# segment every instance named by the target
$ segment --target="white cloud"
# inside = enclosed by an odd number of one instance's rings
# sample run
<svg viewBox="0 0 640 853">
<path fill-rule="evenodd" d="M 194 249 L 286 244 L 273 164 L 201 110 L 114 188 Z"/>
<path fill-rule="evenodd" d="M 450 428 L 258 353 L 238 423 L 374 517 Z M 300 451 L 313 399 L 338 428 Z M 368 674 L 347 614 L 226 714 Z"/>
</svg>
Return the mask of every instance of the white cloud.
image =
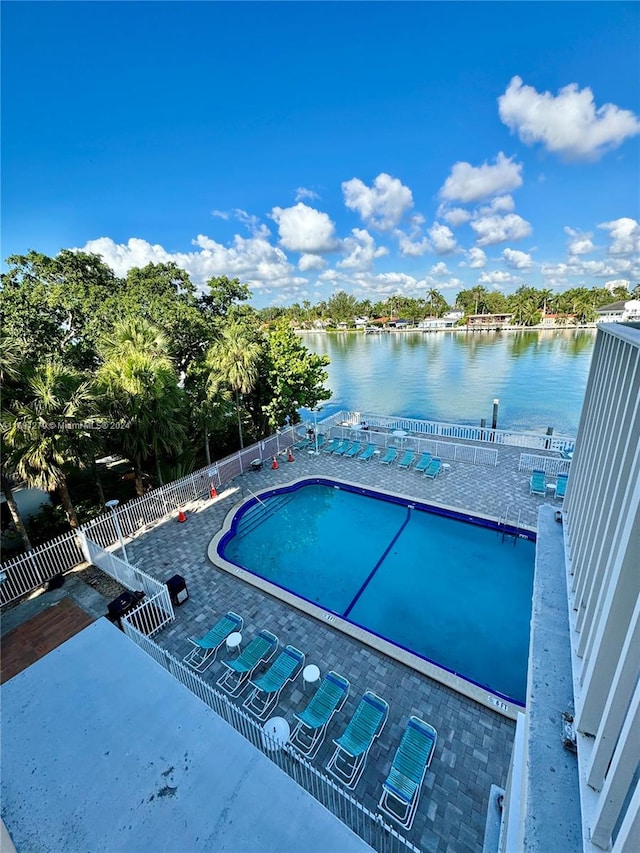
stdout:
<svg viewBox="0 0 640 853">
<path fill-rule="evenodd" d="M 517 283 L 519 280 L 506 271 L 497 271 L 485 272 L 480 275 L 478 279 L 478 284 L 483 285 L 489 285 L 499 289 L 507 285 Z"/>
<path fill-rule="evenodd" d="M 481 217 L 471 222 L 471 226 L 478 236 L 477 242 L 479 246 L 492 245 L 509 240 L 517 240 L 528 236 L 532 233 L 531 224 L 516 214 L 508 214 L 504 216 L 497 215 Z"/>
<path fill-rule="evenodd" d="M 449 210 L 445 204 L 441 204 L 437 212 L 437 217 L 442 218 L 454 227 L 458 227 L 471 219 L 471 213 L 463 208 L 450 208 Z"/>
<path fill-rule="evenodd" d="M 319 199 L 319 195 L 313 190 L 302 187 L 297 187 L 295 194 L 295 198 L 296 202 L 302 201 L 303 199 L 314 200 Z"/>
<path fill-rule="evenodd" d="M 571 256 L 567 263 L 549 264 L 542 264 L 541 271 L 543 276 L 557 279 L 557 277 L 579 277 L 587 281 L 589 277 L 606 278 L 618 278 L 623 275 L 633 280 L 640 278 L 640 264 L 635 260 L 619 257 L 610 258 L 605 261 L 593 260 L 586 260 L 578 256 Z"/>
<path fill-rule="evenodd" d="M 449 275 L 450 273 L 446 265 L 446 263 L 441 261 L 435 264 L 431 269 L 429 274 L 436 276 Z"/>
<path fill-rule="evenodd" d="M 429 230 L 429 235 L 434 251 L 438 254 L 448 254 L 456 250 L 457 244 L 453 233 L 449 227 L 436 222 Z"/>
<path fill-rule="evenodd" d="M 225 211 L 216 210 L 212 210 L 211 215 L 217 218 L 223 219 L 224 220 L 228 220 L 230 217 L 229 213 Z"/>
<path fill-rule="evenodd" d="M 417 235 L 408 235 L 399 229 L 395 229 L 394 234 L 398 240 L 399 251 L 402 256 L 415 257 L 420 257 L 432 248 L 427 237 L 417 237 Z"/>
<path fill-rule="evenodd" d="M 590 88 L 579 89 L 575 82 L 561 89 L 555 98 L 550 92 L 538 93 L 532 86 L 524 86 L 521 78 L 514 75 L 503 95 L 498 99 L 500 119 L 527 144 L 542 143 L 548 151 L 561 154 L 570 159 L 597 159 L 607 151 L 616 148 L 626 139 L 640 133 L 640 121 L 631 111 L 622 109 L 612 104 L 605 104 L 596 110 L 593 94 Z"/>
<path fill-rule="evenodd" d="M 301 272 L 305 272 L 313 270 L 322 270 L 326 267 L 327 263 L 321 256 L 314 254 L 304 254 L 299 258 L 298 267 Z"/>
<path fill-rule="evenodd" d="M 394 228 L 400 221 L 407 211 L 413 207 L 413 197 L 410 189 L 402 184 L 400 180 L 382 172 L 375 179 L 372 186 L 368 188 L 358 177 L 342 183 L 342 188 L 346 207 L 359 213 L 364 222 L 372 228 L 383 231 L 388 231 Z"/>
<path fill-rule="evenodd" d="M 285 249 L 303 253 L 323 253 L 335 250 L 338 245 L 335 235 L 335 226 L 327 214 L 299 202 L 295 206 L 288 208 L 273 207 L 270 216 L 278 224 L 280 240 Z"/>
<path fill-rule="evenodd" d="M 532 266 L 532 260 L 531 255 L 521 251 L 505 248 L 502 254 L 507 265 L 513 269 L 522 270 L 530 270 Z"/>
<path fill-rule="evenodd" d="M 610 254 L 628 254 L 636 251 L 640 251 L 640 225 L 633 219 L 626 217 L 597 225 L 598 227 L 609 231 L 612 242 L 608 250 Z"/>
<path fill-rule="evenodd" d="M 468 266 L 473 269 L 483 268 L 487 262 L 487 257 L 484 251 L 477 247 L 472 247 L 467 253 L 469 260 Z"/>
<path fill-rule="evenodd" d="M 481 215 L 490 215 L 496 213 L 507 213 L 512 212 L 515 208 L 515 204 L 511 195 L 507 194 L 507 195 L 498 196 L 491 200 L 489 204 L 480 208 L 479 213 Z"/>
<path fill-rule="evenodd" d="M 362 270 L 362 271 L 371 269 L 374 259 L 388 254 L 389 250 L 385 247 L 380 247 L 376 248 L 374 239 L 366 229 L 360 229 L 354 228 L 351 233 L 353 235 L 344 239 L 343 244 L 344 250 L 348 253 L 346 257 L 336 265 L 343 269 Z"/>
<path fill-rule="evenodd" d="M 497 156 L 495 165 L 484 164 L 478 167 L 473 167 L 470 163 L 462 161 L 455 163 L 449 176 L 440 191 L 441 198 L 450 201 L 456 201 L 464 203 L 476 202 L 494 195 L 508 192 L 517 188 L 522 185 L 522 165 L 514 162 L 501 152 Z"/>
<path fill-rule="evenodd" d="M 570 255 L 579 255 L 586 254 L 594 250 L 595 247 L 591 239 L 592 235 L 589 233 L 583 233 L 568 226 L 565 226 L 564 230 L 567 235 L 571 238 L 568 243 L 568 251 Z"/>
</svg>

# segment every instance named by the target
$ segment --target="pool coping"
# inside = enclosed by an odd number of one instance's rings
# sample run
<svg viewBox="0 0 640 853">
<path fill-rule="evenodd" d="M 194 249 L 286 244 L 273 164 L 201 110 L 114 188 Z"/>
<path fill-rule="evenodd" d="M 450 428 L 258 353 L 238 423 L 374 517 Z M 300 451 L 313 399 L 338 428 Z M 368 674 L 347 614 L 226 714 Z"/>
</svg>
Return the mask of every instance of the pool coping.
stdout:
<svg viewBox="0 0 640 853">
<path fill-rule="evenodd" d="M 299 484 L 317 481 L 323 481 L 385 496 L 405 503 L 429 506 L 460 519 L 477 519 L 495 525 L 498 519 L 481 513 L 467 513 L 457 508 L 434 501 L 427 503 L 387 489 L 373 488 L 342 478 L 306 475 L 292 479 L 275 487 L 265 488 L 239 500 L 228 512 L 219 531 L 212 537 L 207 550 L 207 557 L 213 565 L 263 591 L 277 599 L 387 656 L 500 714 L 515 721 L 518 714 L 523 712 L 523 706 L 509 700 L 504 696 L 472 682 L 373 633 L 261 577 L 226 560 L 218 554 L 217 548 L 220 541 L 231 531 L 233 520 L 241 506 L 265 495 Z M 522 526 L 522 530 L 535 535 L 536 529 Z"/>
</svg>

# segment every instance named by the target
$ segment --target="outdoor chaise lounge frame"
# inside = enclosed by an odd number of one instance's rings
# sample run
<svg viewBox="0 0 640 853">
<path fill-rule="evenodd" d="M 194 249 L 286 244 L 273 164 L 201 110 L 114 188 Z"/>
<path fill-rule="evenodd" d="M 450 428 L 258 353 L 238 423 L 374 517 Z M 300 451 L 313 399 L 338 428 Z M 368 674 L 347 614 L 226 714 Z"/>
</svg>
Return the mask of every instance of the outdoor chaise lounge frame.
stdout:
<svg viewBox="0 0 640 853">
<path fill-rule="evenodd" d="M 307 448 L 311 441 L 308 436 L 303 436 L 293 444 L 293 449 L 301 450 Z"/>
<path fill-rule="evenodd" d="M 345 438 L 340 444 L 333 452 L 333 456 L 341 456 L 345 454 L 349 450 L 352 445 L 351 441 Z"/>
<path fill-rule="evenodd" d="M 346 458 L 351 458 L 355 457 L 363 450 L 363 446 L 358 442 L 356 442 L 342 455 Z"/>
<path fill-rule="evenodd" d="M 396 459 L 398 452 L 397 448 L 394 446 L 390 446 L 387 450 L 385 455 L 381 458 L 380 462 L 383 464 L 389 465 Z"/>
<path fill-rule="evenodd" d="M 332 453 L 340 446 L 341 442 L 340 438 L 334 437 L 327 445 L 327 446 L 323 448 L 323 452 L 328 453 Z"/>
<path fill-rule="evenodd" d="M 566 489 L 568 480 L 568 475 L 563 473 L 557 474 L 557 480 L 555 493 L 555 497 L 560 499 L 564 499 L 566 493 Z"/>
<path fill-rule="evenodd" d="M 530 480 L 530 494 L 542 496 L 546 496 L 546 492 L 545 471 L 536 468 L 532 473 Z"/>
<path fill-rule="evenodd" d="M 295 715 L 297 721 L 290 738 L 290 742 L 301 754 L 310 759 L 314 758 L 324 740 L 327 728 L 333 716 L 343 705 L 349 693 L 350 685 L 348 680 L 334 671 L 330 671 L 326 674 L 317 690 L 307 705 L 300 713 Z"/>
<path fill-rule="evenodd" d="M 437 457 L 433 457 L 431 461 L 427 467 L 424 472 L 424 477 L 434 479 L 441 473 L 442 468 L 442 464 L 441 459 Z"/>
<path fill-rule="evenodd" d="M 371 691 L 367 691 L 363 696 L 344 732 L 335 742 L 336 749 L 327 765 L 327 771 L 340 781 L 351 791 L 355 788 L 363 772 L 372 745 L 383 729 L 388 717 L 389 704 Z"/>
<path fill-rule="evenodd" d="M 184 662 L 198 672 L 204 672 L 214 661 L 220 648 L 230 634 L 242 630 L 244 620 L 238 615 L 230 611 L 226 615 L 219 619 L 205 635 L 199 639 L 188 637 L 188 641 L 194 646 L 183 659 Z"/>
<path fill-rule="evenodd" d="M 370 442 L 363 451 L 357 458 L 362 461 L 368 461 L 372 458 L 376 451 L 376 445 Z"/>
<path fill-rule="evenodd" d="M 305 657 L 303 653 L 288 644 L 278 655 L 267 671 L 257 678 L 250 681 L 253 689 L 243 704 L 244 708 L 249 711 L 260 720 L 265 720 L 272 709 L 277 704 L 281 691 L 288 682 L 295 679 L 304 666 Z"/>
<path fill-rule="evenodd" d="M 276 635 L 267 630 L 262 630 L 246 647 L 236 659 L 220 661 L 227 669 L 218 680 L 217 685 L 231 696 L 236 696 L 240 694 L 258 666 L 271 660 L 277 649 L 279 641 Z"/>
<path fill-rule="evenodd" d="M 398 468 L 404 468 L 408 469 L 413 462 L 415 454 L 413 449 L 406 449 L 401 459 L 398 463 Z"/>
<path fill-rule="evenodd" d="M 415 816 L 426 771 L 430 764 L 435 748 L 437 733 L 434 728 L 416 716 L 411 716 L 393 760 L 389 774 L 383 784 L 383 789 L 378 808 L 394 820 L 403 828 L 407 830 L 411 828 Z M 398 811 L 392 808 L 392 804 L 398 804 Z"/>
<path fill-rule="evenodd" d="M 428 452 L 422 452 L 420 458 L 416 464 L 414 470 L 424 473 L 424 472 L 431 462 L 432 458 L 432 454 Z"/>
</svg>

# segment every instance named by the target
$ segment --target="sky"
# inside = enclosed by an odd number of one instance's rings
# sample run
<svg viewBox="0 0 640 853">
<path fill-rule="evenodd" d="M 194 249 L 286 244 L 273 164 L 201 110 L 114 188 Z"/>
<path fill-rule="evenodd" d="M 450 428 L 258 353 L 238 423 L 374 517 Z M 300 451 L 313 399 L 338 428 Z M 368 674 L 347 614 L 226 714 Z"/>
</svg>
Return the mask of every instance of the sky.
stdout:
<svg viewBox="0 0 640 853">
<path fill-rule="evenodd" d="M 480 285 L 509 294 L 523 284 L 554 289 L 640 281 L 640 9 L 637 2 L 239 2 L 4 2 L 2 2 L 2 259 L 33 249 L 51 256 L 68 247 L 99 253 L 118 275 L 149 262 L 176 261 L 199 287 L 220 274 L 249 283 L 255 307 L 327 300 L 339 289 L 374 302 L 396 294 L 419 298 L 435 287 L 451 303 L 460 289 Z"/>
</svg>

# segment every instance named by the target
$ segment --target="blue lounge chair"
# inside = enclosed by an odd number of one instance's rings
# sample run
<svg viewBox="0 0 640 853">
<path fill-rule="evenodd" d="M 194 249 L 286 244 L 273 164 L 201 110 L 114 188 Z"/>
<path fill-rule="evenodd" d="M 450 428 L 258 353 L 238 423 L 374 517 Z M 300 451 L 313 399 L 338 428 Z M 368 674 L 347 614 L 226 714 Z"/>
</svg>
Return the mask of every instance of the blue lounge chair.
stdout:
<svg viewBox="0 0 640 853">
<path fill-rule="evenodd" d="M 398 468 L 409 468 L 413 462 L 414 458 L 414 451 L 408 448 L 404 453 L 401 459 L 398 463 Z"/>
<path fill-rule="evenodd" d="M 307 436 L 303 437 L 295 443 L 294 442 L 293 448 L 299 450 L 304 449 L 310 444 L 310 440 Z"/>
<path fill-rule="evenodd" d="M 324 449 L 324 453 L 332 453 L 339 447 L 341 443 L 340 439 L 336 437 L 332 439 L 329 443 Z"/>
<path fill-rule="evenodd" d="M 396 447 L 390 446 L 387 450 L 385 455 L 380 460 L 382 464 L 390 464 L 396 459 L 398 451 Z"/>
<path fill-rule="evenodd" d="M 253 689 L 243 704 L 244 708 L 249 711 L 260 720 L 265 720 L 273 707 L 277 704 L 281 691 L 288 682 L 295 679 L 304 666 L 305 657 L 303 653 L 289 645 L 282 650 L 266 672 L 257 678 L 250 681 Z"/>
<path fill-rule="evenodd" d="M 198 672 L 204 672 L 214 661 L 219 649 L 231 633 L 241 631 L 243 624 L 243 618 L 230 611 L 223 617 L 200 639 L 186 638 L 195 647 L 183 658 L 184 662 Z"/>
<path fill-rule="evenodd" d="M 349 693 L 350 685 L 348 680 L 335 672 L 331 671 L 326 674 L 316 692 L 304 710 L 295 716 L 297 723 L 290 737 L 291 744 L 302 754 L 308 758 L 314 758 L 324 740 L 326 730 L 334 714 L 342 707 Z"/>
<path fill-rule="evenodd" d="M 434 457 L 431 461 L 427 467 L 424 472 L 424 477 L 434 479 L 440 474 L 442 467 L 442 463 L 439 457 Z"/>
<path fill-rule="evenodd" d="M 346 453 L 352 444 L 347 438 L 340 443 L 340 445 L 334 450 L 333 455 L 336 456 L 340 456 Z"/>
<path fill-rule="evenodd" d="M 362 445 L 356 441 L 343 455 L 346 457 L 350 457 L 351 458 L 356 457 L 360 453 L 362 449 Z"/>
<path fill-rule="evenodd" d="M 383 784 L 383 791 L 378 805 L 379 809 L 390 817 L 406 830 L 410 829 L 416 812 L 423 781 L 432 758 L 438 734 L 433 727 L 414 716 L 410 718 L 392 763 L 390 772 Z M 392 807 L 397 804 L 397 809 Z"/>
<path fill-rule="evenodd" d="M 317 450 L 318 450 L 322 449 L 325 442 L 325 435 L 323 434 L 318 434 L 317 438 Z M 308 449 L 316 449 L 316 444 L 314 441 L 313 443 L 313 447 Z"/>
<path fill-rule="evenodd" d="M 223 660 L 222 664 L 227 668 L 225 673 L 218 679 L 217 685 L 231 696 L 236 696 L 240 694 L 255 670 L 261 664 L 267 662 L 272 658 L 278 648 L 278 638 L 268 630 L 262 630 L 247 646 L 235 660 Z"/>
<path fill-rule="evenodd" d="M 377 447 L 372 443 L 367 445 L 362 453 L 358 457 L 359 460 L 365 461 L 369 461 L 375 453 Z"/>
<path fill-rule="evenodd" d="M 420 457 L 420 458 L 415 467 L 415 470 L 423 473 L 429 465 L 431 461 L 432 457 L 431 453 L 423 452 Z"/>
<path fill-rule="evenodd" d="M 557 498 L 564 499 L 566 493 L 566 489 L 568 480 L 568 474 L 558 474 L 555 492 L 555 497 Z"/>
<path fill-rule="evenodd" d="M 336 749 L 327 766 L 327 771 L 346 785 L 347 789 L 354 790 L 363 772 L 371 746 L 383 729 L 389 715 L 389 704 L 371 691 L 367 691 L 362 698 L 343 734 L 335 741 Z"/>
<path fill-rule="evenodd" d="M 530 494 L 546 496 L 546 492 L 545 471 L 536 469 L 533 472 L 530 479 Z"/>
</svg>

